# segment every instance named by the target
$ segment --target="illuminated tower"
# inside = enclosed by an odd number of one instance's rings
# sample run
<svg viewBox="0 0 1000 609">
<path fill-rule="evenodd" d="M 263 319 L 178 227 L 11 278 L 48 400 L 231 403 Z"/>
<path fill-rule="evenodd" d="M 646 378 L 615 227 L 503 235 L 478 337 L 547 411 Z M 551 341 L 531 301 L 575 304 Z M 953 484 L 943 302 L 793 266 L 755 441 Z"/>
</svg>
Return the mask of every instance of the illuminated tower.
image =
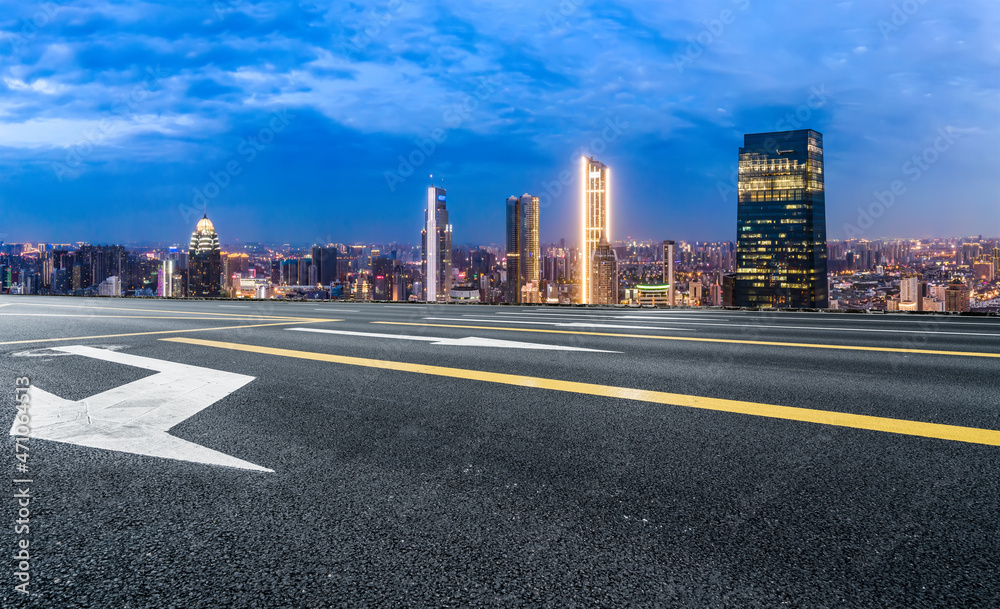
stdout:
<svg viewBox="0 0 1000 609">
<path fill-rule="evenodd" d="M 509 197 L 506 204 L 507 218 L 507 302 L 514 303 L 530 302 L 536 300 L 529 297 L 526 300 L 521 291 L 526 288 L 535 291 L 539 291 L 540 259 L 539 226 L 539 198 L 525 194 L 520 197 Z"/>
<path fill-rule="evenodd" d="M 188 277 L 188 297 L 219 297 L 222 270 L 220 245 L 218 236 L 211 221 L 207 218 L 207 214 L 198 223 L 192 236 L 189 248 Z"/>
<path fill-rule="evenodd" d="M 737 238 L 737 265 L 734 296 L 736 306 L 757 306 L 787 308 L 826 308 L 828 304 L 824 171 L 822 135 L 813 129 L 745 135 L 744 147 L 739 149 L 739 164 Z"/>
<path fill-rule="evenodd" d="M 581 293 L 581 301 L 585 304 L 594 302 L 592 290 L 593 262 L 593 254 L 602 238 L 610 241 L 610 170 L 607 166 L 591 157 L 581 157 L 582 261 L 583 265 Z"/>
<path fill-rule="evenodd" d="M 446 206 L 446 189 L 429 186 L 427 193 L 427 206 L 425 210 L 425 227 L 422 232 L 422 267 L 424 279 L 424 300 L 431 301 L 449 301 L 452 281 L 452 227 L 448 222 L 448 212 Z"/>
</svg>

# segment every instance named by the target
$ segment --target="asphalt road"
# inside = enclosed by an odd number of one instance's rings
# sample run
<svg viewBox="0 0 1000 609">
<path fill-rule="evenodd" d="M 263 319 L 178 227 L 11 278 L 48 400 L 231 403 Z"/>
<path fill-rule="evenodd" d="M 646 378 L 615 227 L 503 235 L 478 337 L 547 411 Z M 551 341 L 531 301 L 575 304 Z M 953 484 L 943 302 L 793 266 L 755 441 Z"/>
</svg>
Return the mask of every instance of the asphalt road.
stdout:
<svg viewBox="0 0 1000 609">
<path fill-rule="evenodd" d="M 71 351 L 76 346 L 206 368 L 255 378 L 170 428 L 170 435 L 260 468 L 229 467 L 31 438 L 25 472 L 17 472 L 15 437 L 4 436 L 2 453 L 10 480 L 30 474 L 30 534 L 16 534 L 17 499 L 4 500 L 3 551 L 13 556 L 21 539 L 30 541 L 29 596 L 16 592 L 18 561 L 8 560 L 0 592 L 3 607 L 626 607 L 1000 607 L 1000 439 L 1000 337 L 1000 317 L 980 317 L 340 303 L 250 303 L 0 296 L 0 393 L 5 419 L 14 422 L 16 378 L 67 401 L 68 412 L 98 394 L 157 375 L 156 371 Z"/>
</svg>

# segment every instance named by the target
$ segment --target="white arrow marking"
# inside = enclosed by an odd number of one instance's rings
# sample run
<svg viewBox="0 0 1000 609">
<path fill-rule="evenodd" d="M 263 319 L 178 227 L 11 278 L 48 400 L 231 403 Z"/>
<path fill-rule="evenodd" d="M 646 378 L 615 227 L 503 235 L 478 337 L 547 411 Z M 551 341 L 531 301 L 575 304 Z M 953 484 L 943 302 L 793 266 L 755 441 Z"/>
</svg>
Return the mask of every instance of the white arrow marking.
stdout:
<svg viewBox="0 0 1000 609">
<path fill-rule="evenodd" d="M 287 330 L 307 332 L 312 332 L 362 337 L 420 341 L 429 342 L 435 345 L 512 348 L 543 350 L 579 351 L 588 352 L 619 353 L 621 352 L 567 346 L 492 339 L 476 337 L 450 338 L 392 334 L 371 333 L 311 328 L 288 328 Z"/>
<path fill-rule="evenodd" d="M 115 388 L 80 401 L 67 400 L 32 385 L 29 390 L 30 437 L 102 449 L 191 462 L 268 472 L 274 471 L 168 434 L 168 430 L 252 381 L 254 377 L 84 346 L 52 347 L 56 351 L 157 371 L 157 374 Z M 10 435 L 16 435 L 17 421 L 11 427 Z"/>
</svg>

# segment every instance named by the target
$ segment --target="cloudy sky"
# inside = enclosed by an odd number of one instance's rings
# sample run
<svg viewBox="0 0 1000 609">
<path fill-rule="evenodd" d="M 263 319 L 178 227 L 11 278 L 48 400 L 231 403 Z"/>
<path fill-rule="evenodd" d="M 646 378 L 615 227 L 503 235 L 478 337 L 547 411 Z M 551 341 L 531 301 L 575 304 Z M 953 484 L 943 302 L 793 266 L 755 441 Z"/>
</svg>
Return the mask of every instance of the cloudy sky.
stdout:
<svg viewBox="0 0 1000 609">
<path fill-rule="evenodd" d="M 577 235 L 576 174 L 580 152 L 594 155 L 613 168 L 613 239 L 735 240 L 736 199 L 732 178 L 743 133 L 810 127 L 824 133 L 829 237 L 1000 235 L 1000 2 L 927 0 L 701 0 L 697 1 L 499 0 L 387 0 L 369 3 L 269 2 L 246 0 L 135 2 L 96 0 L 44 2 L 4 0 L 0 18 L 0 241 L 186 242 L 205 200 L 223 241 L 330 242 L 419 241 L 424 195 L 430 174 L 447 188 L 456 243 L 501 243 L 505 197 L 526 192 L 542 196 L 542 238 L 546 241 Z M 898 194 L 889 206 L 872 204 L 896 182 Z"/>
</svg>

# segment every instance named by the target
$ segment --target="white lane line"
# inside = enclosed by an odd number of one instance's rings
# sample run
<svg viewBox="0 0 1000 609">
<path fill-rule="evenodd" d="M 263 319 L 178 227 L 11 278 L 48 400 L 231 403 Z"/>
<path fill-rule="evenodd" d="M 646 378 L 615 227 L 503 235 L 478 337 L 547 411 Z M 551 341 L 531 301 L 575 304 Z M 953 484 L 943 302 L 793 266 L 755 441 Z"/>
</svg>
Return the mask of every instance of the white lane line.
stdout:
<svg viewBox="0 0 1000 609">
<path fill-rule="evenodd" d="M 216 306 L 219 306 L 217 307 L 232 308 L 250 308 L 250 306 L 248 305 L 233 305 L 221 304 Z"/>
<path fill-rule="evenodd" d="M 671 323 L 687 325 L 727 327 L 766 328 L 790 330 L 794 329 L 843 332 L 867 332 L 890 333 L 926 334 L 958 335 L 988 337 L 1000 337 L 1000 334 L 973 332 L 926 331 L 862 328 L 836 328 L 816 326 L 799 326 L 752 324 L 718 323 L 697 322 L 677 320 Z M 661 327 L 655 327 L 616 325 L 585 324 L 577 322 L 571 323 L 499 319 L 445 318 L 426 317 L 425 320 L 469 321 L 545 325 L 579 327 L 592 327 L 673 330 L 690 330 L 693 328 Z"/>
<path fill-rule="evenodd" d="M 615 353 L 621 352 L 539 343 L 532 343 L 475 337 L 451 338 L 360 332 L 341 330 L 333 330 L 313 328 L 288 328 L 286 330 L 372 338 L 379 338 L 428 342 L 434 345 L 475 347 L 517 348 L 524 349 Z"/>
<path fill-rule="evenodd" d="M 31 398 L 31 437 L 95 448 L 169 459 L 267 472 L 271 470 L 169 434 L 168 430 L 251 382 L 255 377 L 86 346 L 52 347 L 56 351 L 156 371 L 154 375 L 108 390 L 80 401 L 67 400 L 32 385 L 29 390 Z M 16 435 L 20 424 L 16 417 L 9 434 Z"/>
<path fill-rule="evenodd" d="M 317 308 L 313 310 L 324 311 L 337 314 L 344 313 L 359 313 L 362 311 L 354 310 L 335 309 L 325 308 Z"/>
<path fill-rule="evenodd" d="M 680 328 L 656 326 L 657 327 L 614 324 L 606 324 L 575 322 L 535 321 L 519 320 L 468 318 L 448 318 L 426 317 L 422 319 L 429 320 L 458 321 L 499 323 L 522 324 L 548 325 L 564 327 L 591 328 L 618 329 L 634 329 L 690 331 L 694 328 Z"/>
<path fill-rule="evenodd" d="M 951 321 L 951 316 L 908 316 L 888 314 L 843 314 L 791 312 L 726 311 L 727 314 L 737 314 L 742 318 L 754 318 L 771 320 L 793 315 L 804 315 L 821 322 L 834 321 L 844 321 L 849 322 L 860 321 L 884 323 L 910 324 L 914 325 L 919 324 L 962 325 L 994 327 L 1000 329 L 1000 320 L 985 319 L 981 322 L 961 321 Z M 794 321 L 804 321 L 800 318 L 794 318 Z"/>
<path fill-rule="evenodd" d="M 1000 320 L 986 319 L 980 322 L 964 321 L 952 321 L 949 317 L 937 316 L 916 316 L 910 317 L 888 314 L 851 314 L 792 312 L 697 310 L 680 309 L 676 310 L 655 311 L 651 310 L 628 314 L 623 311 L 613 313 L 626 313 L 621 318 L 627 317 L 637 319 L 649 316 L 649 318 L 670 319 L 724 320 L 731 321 L 735 318 L 730 315 L 736 315 L 740 320 L 753 319 L 776 321 L 783 318 L 787 321 L 805 321 L 801 318 L 785 318 L 792 315 L 808 316 L 814 320 L 824 322 L 830 321 L 839 322 L 865 321 L 870 322 L 917 325 L 919 324 L 962 325 L 1000 329 Z M 609 315 L 613 312 L 603 313 L 598 312 L 588 313 L 525 311 L 523 317 L 542 316 L 589 317 L 596 318 Z M 519 315 L 519 312 L 496 312 L 496 315 Z"/>
<path fill-rule="evenodd" d="M 668 321 L 676 319 L 699 320 L 704 320 L 708 318 L 707 316 L 690 316 L 686 317 L 677 315 L 663 316 L 622 315 L 600 314 L 539 313 L 522 314 L 511 312 L 497 312 L 496 315 L 503 316 L 517 317 L 522 319 L 537 318 L 545 319 L 552 318 L 586 319 L 595 320 L 611 320 L 628 319 L 649 320 Z M 713 317 L 710 319 L 729 320 L 729 317 Z M 473 317 L 478 316 L 475 314 L 467 314 L 466 317 Z"/>
</svg>

